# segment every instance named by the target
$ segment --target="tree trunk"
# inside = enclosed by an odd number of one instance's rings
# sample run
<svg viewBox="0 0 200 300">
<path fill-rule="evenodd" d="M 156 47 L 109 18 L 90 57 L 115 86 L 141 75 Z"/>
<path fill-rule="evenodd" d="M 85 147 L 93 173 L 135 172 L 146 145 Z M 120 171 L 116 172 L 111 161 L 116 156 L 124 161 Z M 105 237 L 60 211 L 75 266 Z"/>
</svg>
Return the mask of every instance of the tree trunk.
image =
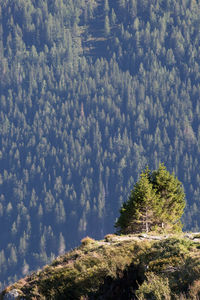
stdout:
<svg viewBox="0 0 200 300">
<path fill-rule="evenodd" d="M 148 234 L 149 230 L 148 218 L 148 214 L 146 209 L 146 221 L 145 219 L 146 227 L 146 231 Z"/>
<path fill-rule="evenodd" d="M 149 230 L 148 221 L 146 221 L 146 231 L 148 234 Z"/>
</svg>

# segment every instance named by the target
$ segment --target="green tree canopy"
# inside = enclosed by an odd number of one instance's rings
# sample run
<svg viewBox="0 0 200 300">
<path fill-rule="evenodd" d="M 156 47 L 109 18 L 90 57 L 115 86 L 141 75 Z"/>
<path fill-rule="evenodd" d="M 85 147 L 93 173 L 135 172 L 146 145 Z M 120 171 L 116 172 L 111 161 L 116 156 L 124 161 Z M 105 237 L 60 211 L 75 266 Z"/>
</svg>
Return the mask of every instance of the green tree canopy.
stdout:
<svg viewBox="0 0 200 300">
<path fill-rule="evenodd" d="M 147 168 L 142 172 L 138 181 L 135 185 L 131 193 L 127 202 L 123 203 L 122 207 L 120 210 L 120 215 L 115 225 L 119 230 L 120 233 L 125 233 L 140 232 L 144 231 L 148 232 L 154 229 L 164 229 L 168 231 L 176 231 L 181 229 L 182 225 L 180 220 L 185 206 L 185 194 L 181 183 L 174 175 L 169 173 L 164 165 L 160 164 L 158 169 L 152 172 Z"/>
</svg>

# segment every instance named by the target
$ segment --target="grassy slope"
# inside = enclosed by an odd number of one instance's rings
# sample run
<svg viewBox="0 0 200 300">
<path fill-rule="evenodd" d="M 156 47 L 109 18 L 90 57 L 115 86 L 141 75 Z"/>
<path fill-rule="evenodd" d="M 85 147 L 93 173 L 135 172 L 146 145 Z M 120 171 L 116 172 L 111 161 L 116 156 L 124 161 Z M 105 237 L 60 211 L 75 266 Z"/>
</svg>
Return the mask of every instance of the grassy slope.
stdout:
<svg viewBox="0 0 200 300">
<path fill-rule="evenodd" d="M 16 289 L 19 295 L 26 299 L 135 299 L 135 294 L 140 299 L 180 299 L 184 293 L 186 299 L 195 299 L 200 285 L 200 244 L 198 239 L 184 237 L 170 236 L 148 237 L 135 235 L 122 237 L 110 235 L 101 241 L 96 241 L 86 237 L 82 242 L 81 246 L 57 258 L 52 264 L 37 272 L 21 280 L 9 287 L 0 295 L 0 299 L 3 299 L 5 294 Z M 158 298 L 162 296 L 165 298 Z"/>
</svg>

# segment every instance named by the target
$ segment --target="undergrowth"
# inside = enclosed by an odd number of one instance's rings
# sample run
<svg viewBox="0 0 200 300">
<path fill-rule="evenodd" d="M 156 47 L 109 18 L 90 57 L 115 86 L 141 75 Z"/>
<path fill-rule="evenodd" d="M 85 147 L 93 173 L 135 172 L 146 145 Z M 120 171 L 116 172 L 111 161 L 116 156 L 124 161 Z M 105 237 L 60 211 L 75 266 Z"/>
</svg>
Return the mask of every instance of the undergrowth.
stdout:
<svg viewBox="0 0 200 300">
<path fill-rule="evenodd" d="M 81 246 L 70 252 L 57 258 L 52 264 L 24 279 L 23 284 L 19 282 L 8 288 L 7 291 L 16 288 L 20 291 L 20 295 L 25 299 L 82 299 L 98 299 L 99 295 L 108 290 L 112 296 L 117 286 L 122 288 L 124 278 L 133 285 L 130 289 L 129 294 L 141 300 L 146 299 L 197 299 L 200 292 L 199 284 L 200 282 L 200 257 L 199 244 L 183 238 L 173 237 L 159 241 L 153 240 L 135 240 L 133 239 L 121 240 L 113 235 L 109 235 L 102 241 L 96 241 L 88 237 L 82 240 Z"/>
</svg>

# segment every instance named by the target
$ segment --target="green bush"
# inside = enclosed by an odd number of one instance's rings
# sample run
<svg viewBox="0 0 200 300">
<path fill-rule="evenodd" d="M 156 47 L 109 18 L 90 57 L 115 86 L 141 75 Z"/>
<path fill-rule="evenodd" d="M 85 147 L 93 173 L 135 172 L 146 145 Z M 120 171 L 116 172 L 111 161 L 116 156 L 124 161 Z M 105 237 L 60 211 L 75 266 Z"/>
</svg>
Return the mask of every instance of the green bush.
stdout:
<svg viewBox="0 0 200 300">
<path fill-rule="evenodd" d="M 168 279 L 160 276 L 154 275 L 156 274 L 149 272 L 151 273 L 146 274 L 147 278 L 139 287 L 139 288 L 136 292 L 136 296 L 138 300 L 146 300 L 144 299 L 153 300 L 170 300 L 171 298 L 169 284 Z"/>
</svg>

